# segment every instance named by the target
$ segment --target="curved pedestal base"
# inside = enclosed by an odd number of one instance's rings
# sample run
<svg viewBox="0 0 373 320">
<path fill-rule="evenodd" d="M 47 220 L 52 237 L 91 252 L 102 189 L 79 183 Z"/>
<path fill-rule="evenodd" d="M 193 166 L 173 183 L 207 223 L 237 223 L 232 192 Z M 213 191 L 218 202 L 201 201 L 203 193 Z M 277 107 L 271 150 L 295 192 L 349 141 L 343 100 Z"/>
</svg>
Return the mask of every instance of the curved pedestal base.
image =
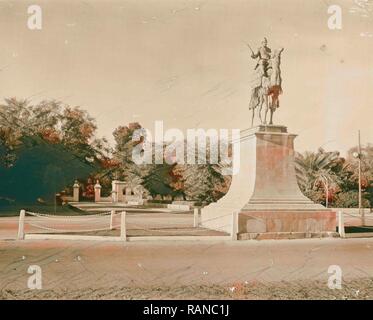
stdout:
<svg viewBox="0 0 373 320">
<path fill-rule="evenodd" d="M 323 234 L 327 235 L 335 233 L 336 223 L 336 214 L 319 204 L 314 203 L 302 194 L 297 183 L 294 161 L 294 140 L 296 135 L 287 133 L 286 126 L 258 126 L 247 131 L 245 136 L 241 137 L 240 148 L 240 172 L 233 177 L 230 189 L 226 195 L 216 203 L 210 205 L 202 209 L 201 222 L 203 227 L 229 232 L 232 228 L 232 213 L 239 212 L 238 227 L 238 238 L 253 237 L 258 238 L 254 235 L 267 235 L 281 234 L 281 238 L 286 234 L 291 237 L 295 234 L 305 237 Z"/>
<path fill-rule="evenodd" d="M 335 212 L 323 210 L 324 211 L 243 211 L 239 214 L 238 229 L 239 239 L 249 238 L 250 239 L 270 239 L 293 238 L 303 238 L 314 237 L 333 236 L 336 232 L 336 216 Z"/>
</svg>

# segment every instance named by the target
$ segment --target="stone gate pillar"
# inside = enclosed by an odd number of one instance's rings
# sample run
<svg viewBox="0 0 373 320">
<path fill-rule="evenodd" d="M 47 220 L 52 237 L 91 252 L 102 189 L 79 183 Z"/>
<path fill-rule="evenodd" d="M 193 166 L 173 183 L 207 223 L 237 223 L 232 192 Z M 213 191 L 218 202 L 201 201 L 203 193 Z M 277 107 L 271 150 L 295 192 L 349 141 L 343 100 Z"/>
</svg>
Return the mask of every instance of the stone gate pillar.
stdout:
<svg viewBox="0 0 373 320">
<path fill-rule="evenodd" d="M 102 188 L 99 182 L 99 180 L 96 180 L 96 183 L 94 187 L 95 197 L 95 202 L 100 202 L 101 200 L 101 190 Z"/>
<path fill-rule="evenodd" d="M 80 186 L 77 180 L 75 180 L 73 187 L 73 202 L 79 202 L 79 194 Z"/>
</svg>

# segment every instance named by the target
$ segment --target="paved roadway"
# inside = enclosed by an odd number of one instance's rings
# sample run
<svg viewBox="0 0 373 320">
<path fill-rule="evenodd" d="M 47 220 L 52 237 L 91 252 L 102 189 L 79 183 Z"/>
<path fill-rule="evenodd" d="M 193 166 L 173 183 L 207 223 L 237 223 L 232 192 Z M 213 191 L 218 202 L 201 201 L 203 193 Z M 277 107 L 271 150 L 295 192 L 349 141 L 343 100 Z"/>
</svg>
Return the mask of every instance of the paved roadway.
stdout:
<svg viewBox="0 0 373 320">
<path fill-rule="evenodd" d="M 0 288 L 24 288 L 26 284 L 28 265 L 37 264 L 42 268 L 45 279 L 44 284 L 45 288 L 54 288 L 60 286 L 71 288 L 91 286 L 98 287 L 105 287 L 119 284 L 123 286 L 213 284 L 223 285 L 236 282 L 255 281 L 269 282 L 276 281 L 311 280 L 326 280 L 328 276 L 327 270 L 330 265 L 339 265 L 342 269 L 344 279 L 353 279 L 373 276 L 373 239 L 334 239 L 279 240 L 226 242 L 165 242 L 112 243 L 85 241 L 10 241 L 0 241 Z"/>
</svg>

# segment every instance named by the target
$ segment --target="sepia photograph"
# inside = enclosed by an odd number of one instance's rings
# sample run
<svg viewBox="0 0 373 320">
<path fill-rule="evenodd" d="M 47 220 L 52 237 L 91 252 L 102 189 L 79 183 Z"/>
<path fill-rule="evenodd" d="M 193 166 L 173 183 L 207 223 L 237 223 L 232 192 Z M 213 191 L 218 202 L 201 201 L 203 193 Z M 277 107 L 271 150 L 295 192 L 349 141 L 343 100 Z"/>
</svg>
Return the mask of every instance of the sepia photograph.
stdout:
<svg viewBox="0 0 373 320">
<path fill-rule="evenodd" d="M 230 303 L 264 300 L 373 300 L 373 76 L 373 0 L 14 0 L 1 0 L 0 8 L 0 300 L 113 300 L 140 301 L 134 319 L 219 317 L 230 318 L 238 313 Z"/>
</svg>

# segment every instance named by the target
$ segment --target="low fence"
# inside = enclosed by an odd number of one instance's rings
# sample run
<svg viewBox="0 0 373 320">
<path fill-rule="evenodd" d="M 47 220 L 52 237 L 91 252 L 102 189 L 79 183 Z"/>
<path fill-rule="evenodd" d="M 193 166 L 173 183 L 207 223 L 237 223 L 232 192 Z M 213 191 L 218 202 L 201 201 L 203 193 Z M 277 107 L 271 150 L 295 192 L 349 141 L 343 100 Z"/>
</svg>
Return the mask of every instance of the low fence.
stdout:
<svg viewBox="0 0 373 320">
<path fill-rule="evenodd" d="M 112 211 L 89 215 L 69 216 L 63 216 L 37 213 L 24 210 L 20 211 L 18 231 L 18 239 L 44 239 L 118 241 L 144 241 L 167 240 L 237 240 L 238 230 L 238 213 L 229 214 L 230 218 L 230 234 L 203 228 L 200 224 L 200 208 L 195 208 L 192 215 L 190 211 L 171 213 L 165 216 L 160 216 L 166 213 L 141 213 L 126 211 L 118 212 Z M 356 212 L 347 212 L 341 210 L 337 211 L 337 229 L 341 238 L 352 238 L 373 237 L 373 213 L 366 212 L 363 216 Z M 221 216 L 205 220 L 205 222 L 221 219 Z M 174 222 L 168 221 L 171 215 Z"/>
<path fill-rule="evenodd" d="M 99 240 L 126 241 L 126 230 L 125 226 L 126 212 L 120 212 L 120 223 L 113 223 L 116 215 L 115 211 L 89 215 L 71 216 L 65 216 L 37 213 L 24 210 L 20 210 L 18 233 L 17 239 L 44 239 Z M 120 229 L 120 236 L 108 236 L 92 235 L 92 234 L 101 232 L 110 231 L 116 229 Z"/>
<path fill-rule="evenodd" d="M 373 237 L 373 213 L 365 211 L 360 211 L 360 213 L 358 209 L 344 209 L 337 211 L 338 219 L 338 232 L 341 238 L 352 238 Z"/>
<path fill-rule="evenodd" d="M 192 216 L 190 211 L 183 212 L 191 219 L 190 225 L 185 226 L 185 219 L 183 220 L 182 212 L 178 211 L 172 216 L 177 218 L 170 224 L 169 217 L 160 216 L 165 213 L 143 213 L 124 211 L 117 213 L 113 211 L 90 215 L 70 216 L 62 216 L 38 213 L 22 210 L 20 212 L 18 234 L 18 240 L 46 239 L 77 240 L 126 241 L 183 240 L 237 240 L 237 215 L 232 215 L 232 231 L 230 235 L 224 235 L 215 233 L 211 234 L 211 230 L 200 228 L 200 208 L 195 208 Z M 167 213 L 170 217 L 172 213 Z M 120 229 L 120 235 L 117 233 Z"/>
</svg>

